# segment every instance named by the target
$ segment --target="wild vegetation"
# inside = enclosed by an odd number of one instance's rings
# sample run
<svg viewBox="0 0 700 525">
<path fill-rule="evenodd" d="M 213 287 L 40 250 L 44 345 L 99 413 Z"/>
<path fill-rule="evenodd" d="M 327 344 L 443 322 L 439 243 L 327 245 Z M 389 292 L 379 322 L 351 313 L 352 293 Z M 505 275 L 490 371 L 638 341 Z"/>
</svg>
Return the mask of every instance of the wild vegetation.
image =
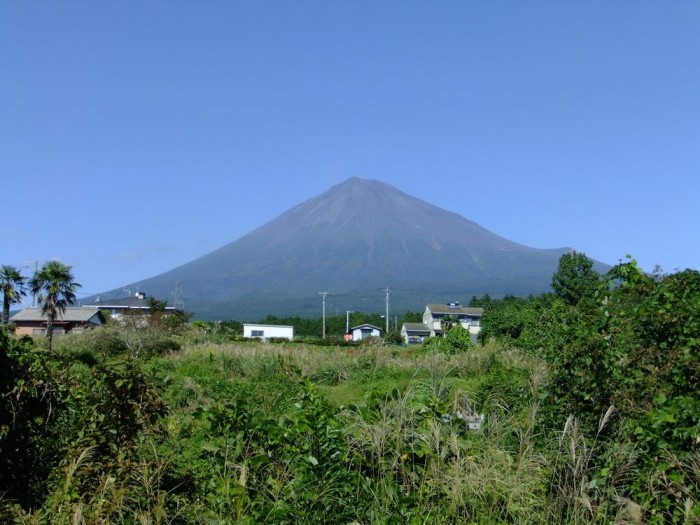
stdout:
<svg viewBox="0 0 700 525">
<path fill-rule="evenodd" d="M 646 275 L 629 259 L 600 276 L 583 254 L 563 255 L 550 294 L 526 298 L 473 297 L 472 304 L 485 307 L 480 343 L 473 344 L 458 325 L 445 335 L 408 347 L 377 340 L 358 345 L 318 340 L 310 327 L 300 343 L 244 341 L 235 322 L 214 324 L 169 317 L 154 307 L 149 324 L 113 321 L 99 330 L 47 339 L 15 338 L 9 325 L 0 332 L 0 520 L 4 523 L 161 523 L 463 523 L 488 524 L 699 523 L 700 480 L 700 272 Z M 329 333 L 344 333 L 346 318 L 341 323 Z M 270 317 L 265 322 L 290 322 Z"/>
</svg>

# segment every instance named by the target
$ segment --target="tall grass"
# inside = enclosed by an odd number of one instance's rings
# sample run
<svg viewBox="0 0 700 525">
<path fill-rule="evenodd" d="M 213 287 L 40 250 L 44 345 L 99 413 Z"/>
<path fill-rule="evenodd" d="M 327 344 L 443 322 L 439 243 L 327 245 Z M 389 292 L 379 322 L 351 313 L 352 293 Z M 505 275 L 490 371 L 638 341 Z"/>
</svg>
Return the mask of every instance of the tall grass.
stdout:
<svg viewBox="0 0 700 525">
<path fill-rule="evenodd" d="M 444 398 L 444 387 L 457 367 L 467 368 L 479 374 L 488 364 L 488 350 L 469 357 L 436 355 L 423 357 L 419 363 L 432 372 L 427 380 L 416 380 L 401 393 L 386 399 L 373 411 L 345 411 L 340 415 L 347 420 L 349 442 L 359 469 L 369 469 L 375 482 L 370 490 L 375 517 L 384 509 L 383 519 L 388 520 L 397 510 L 401 495 L 416 498 L 422 511 L 430 513 L 434 522 L 528 523 L 541 523 L 544 515 L 546 471 L 544 458 L 536 449 L 533 434 L 536 406 L 532 406 L 524 426 L 522 414 L 511 414 L 504 402 L 494 394 L 481 399 L 472 392 L 456 392 L 450 401 Z M 454 416 L 466 412 L 487 413 L 488 423 L 483 432 L 466 432 L 466 423 Z M 535 373 L 533 385 L 542 380 Z"/>
<path fill-rule="evenodd" d="M 83 492 L 82 485 L 84 473 L 91 470 L 89 465 L 93 460 L 94 447 L 88 447 L 79 452 L 77 456 L 69 460 L 64 469 L 64 475 L 48 498 L 44 508 L 31 511 L 23 511 L 17 507 L 8 507 L 5 516 L 12 523 L 27 525 L 87 525 L 91 524 L 110 525 L 120 525 L 126 523 L 165 525 L 175 523 L 179 518 L 177 509 L 167 504 L 168 494 L 162 487 L 163 478 L 168 467 L 168 462 L 156 455 L 147 462 L 143 461 L 132 465 L 128 468 L 115 469 L 102 475 L 93 492 Z M 154 453 L 156 448 L 152 446 Z"/>
<path fill-rule="evenodd" d="M 149 360 L 146 365 L 158 372 L 160 387 L 170 409 L 161 442 L 143 441 L 134 462 L 114 464 L 105 469 L 88 468 L 97 460 L 93 448 L 69 451 L 61 475 L 42 509 L 23 510 L 9 505 L 3 515 L 16 524 L 119 524 L 250 523 L 253 518 L 272 523 L 333 523 L 322 513 L 309 515 L 308 508 L 341 509 L 357 523 L 589 524 L 610 523 L 643 524 L 644 508 L 626 493 L 636 452 L 627 439 L 612 430 L 617 413 L 612 407 L 602 415 L 595 435 L 585 435 L 573 416 L 557 434 L 538 427 L 539 406 L 549 370 L 542 361 L 492 342 L 455 355 L 415 354 L 415 350 L 380 347 L 324 348 L 311 345 L 248 343 L 186 345 L 182 350 Z M 330 408 L 302 397 L 310 382 L 321 385 L 327 397 L 351 384 L 353 398 Z M 685 491 L 687 522 L 692 523 L 697 486 L 677 486 L 672 479 L 649 479 L 650 491 Z M 682 459 L 666 457 L 697 483 L 700 460 L 697 454 Z M 313 465 L 312 447 L 333 447 L 326 465 Z M 288 441 L 299 448 L 299 457 L 275 457 L 279 445 Z M 463 415 L 484 414 L 485 422 L 481 430 L 469 430 Z M 89 493 L 82 492 L 87 472 L 101 472 Z"/>
</svg>

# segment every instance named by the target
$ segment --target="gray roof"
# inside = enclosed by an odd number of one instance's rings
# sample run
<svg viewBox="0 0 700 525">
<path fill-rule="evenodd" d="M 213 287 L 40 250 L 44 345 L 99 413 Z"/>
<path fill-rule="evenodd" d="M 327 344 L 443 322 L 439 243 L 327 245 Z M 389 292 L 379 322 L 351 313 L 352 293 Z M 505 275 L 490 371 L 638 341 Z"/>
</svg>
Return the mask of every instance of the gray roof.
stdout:
<svg viewBox="0 0 700 525">
<path fill-rule="evenodd" d="M 427 334 L 430 333 L 430 329 L 428 327 L 421 323 L 404 323 L 403 325 L 406 331 L 409 332 L 423 332 Z"/>
<path fill-rule="evenodd" d="M 433 314 L 456 315 L 462 315 L 479 316 L 483 315 L 484 308 L 468 307 L 464 307 L 460 305 L 438 304 L 428 304 L 427 307 Z"/>
<path fill-rule="evenodd" d="M 135 296 L 125 297 L 115 299 L 101 300 L 96 300 L 90 304 L 93 306 L 98 306 L 103 308 L 112 307 L 123 307 L 140 308 L 138 307 L 148 308 L 145 298 L 139 298 Z"/>
<path fill-rule="evenodd" d="M 99 320 L 104 322 L 104 316 L 97 307 L 67 307 L 64 313 L 59 312 L 55 320 L 59 322 L 87 322 L 92 320 L 94 316 L 98 316 Z M 47 317 L 42 314 L 42 309 L 37 307 L 30 307 L 22 310 L 13 316 L 9 322 L 27 322 L 32 321 L 37 322 L 42 321 L 46 321 Z"/>
<path fill-rule="evenodd" d="M 370 328 L 376 330 L 381 331 L 381 327 L 380 329 L 379 327 L 366 323 L 351 328 L 351 330 L 366 328 Z"/>
<path fill-rule="evenodd" d="M 149 297 L 144 295 L 140 296 L 140 297 L 136 295 L 127 297 L 123 297 L 114 299 L 98 300 L 93 301 L 90 306 L 98 307 L 106 309 L 125 309 L 129 308 L 136 309 L 150 309 L 148 302 Z M 165 305 L 165 310 L 174 310 L 174 307 Z"/>
</svg>

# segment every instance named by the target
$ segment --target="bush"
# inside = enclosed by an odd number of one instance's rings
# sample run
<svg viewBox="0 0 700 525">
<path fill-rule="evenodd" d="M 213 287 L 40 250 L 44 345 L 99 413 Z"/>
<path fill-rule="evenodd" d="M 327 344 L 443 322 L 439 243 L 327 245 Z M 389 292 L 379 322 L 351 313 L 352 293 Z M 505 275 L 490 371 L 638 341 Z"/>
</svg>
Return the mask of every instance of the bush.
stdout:
<svg viewBox="0 0 700 525">
<path fill-rule="evenodd" d="M 474 347 L 469 330 L 459 325 L 457 325 L 448 331 L 445 338 L 455 352 L 461 352 L 466 351 Z"/>
<path fill-rule="evenodd" d="M 460 325 L 456 325 L 449 330 L 444 337 L 431 337 L 424 339 L 423 343 L 418 350 L 418 354 L 422 355 L 435 352 L 442 353 L 446 355 L 453 355 L 467 351 L 475 347 L 471 339 L 469 331 Z"/>
<path fill-rule="evenodd" d="M 319 369 L 310 376 L 310 380 L 315 383 L 331 386 L 335 386 L 346 381 L 349 375 L 347 367 L 340 364 L 335 364 L 333 365 Z"/>
<path fill-rule="evenodd" d="M 400 345 L 405 344 L 400 332 L 393 331 L 395 332 L 390 332 L 385 335 L 384 339 L 385 343 L 393 345 Z"/>
<path fill-rule="evenodd" d="M 147 355 L 154 356 L 162 355 L 169 352 L 175 352 L 181 350 L 181 346 L 180 343 L 173 339 L 169 338 L 159 338 L 148 342 L 144 347 L 144 350 Z"/>
<path fill-rule="evenodd" d="M 127 344 L 116 330 L 106 327 L 94 331 L 91 338 L 94 349 L 99 353 L 108 356 L 113 356 L 125 353 L 128 349 Z"/>
</svg>

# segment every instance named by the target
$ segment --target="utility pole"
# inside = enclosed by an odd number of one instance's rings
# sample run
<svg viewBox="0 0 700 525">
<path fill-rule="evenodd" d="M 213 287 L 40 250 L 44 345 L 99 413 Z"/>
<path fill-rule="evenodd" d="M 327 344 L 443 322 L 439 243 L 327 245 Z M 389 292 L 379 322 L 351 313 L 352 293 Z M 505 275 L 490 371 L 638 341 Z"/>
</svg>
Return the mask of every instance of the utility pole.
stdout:
<svg viewBox="0 0 700 525">
<path fill-rule="evenodd" d="M 35 260 L 26 261 L 25 264 L 24 268 L 31 269 L 33 264 L 34 276 L 38 271 L 38 259 L 33 259 Z M 32 295 L 32 307 L 34 307 L 36 302 L 36 295 L 34 292 Z"/>
<path fill-rule="evenodd" d="M 350 314 L 355 312 L 348 310 L 346 310 L 346 334 L 349 333 L 350 328 L 349 326 Z"/>
<path fill-rule="evenodd" d="M 388 286 L 383 290 L 386 294 L 385 303 L 386 310 L 385 314 L 386 328 L 386 334 L 390 333 L 389 332 L 390 325 L 389 314 L 389 294 L 390 290 L 389 290 Z"/>
<path fill-rule="evenodd" d="M 326 298 L 329 294 L 330 293 L 326 291 L 322 291 L 318 293 L 320 294 L 322 298 L 322 337 L 325 341 L 326 335 L 326 324 L 325 317 L 326 305 Z"/>
</svg>

